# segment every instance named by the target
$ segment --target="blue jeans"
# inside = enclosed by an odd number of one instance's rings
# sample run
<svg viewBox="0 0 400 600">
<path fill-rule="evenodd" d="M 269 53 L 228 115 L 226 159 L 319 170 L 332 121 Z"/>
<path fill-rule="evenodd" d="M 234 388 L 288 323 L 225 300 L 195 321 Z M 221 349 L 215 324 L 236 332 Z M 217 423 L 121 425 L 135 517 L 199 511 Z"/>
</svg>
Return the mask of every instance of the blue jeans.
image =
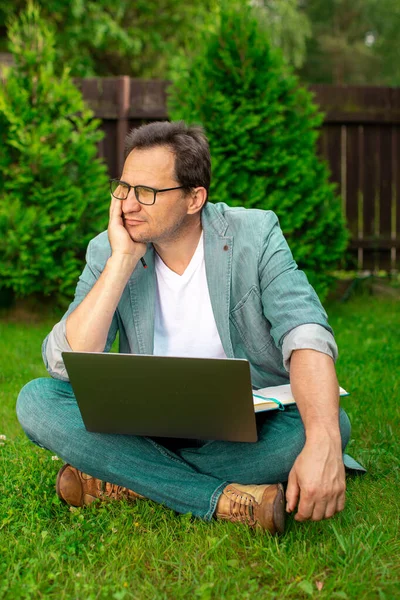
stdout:
<svg viewBox="0 0 400 600">
<path fill-rule="evenodd" d="M 255 484 L 285 482 L 295 460 L 305 444 L 304 428 L 296 405 L 288 407 L 284 410 L 257 414 L 258 442 L 252 443 L 168 439 L 87 432 L 85 428 L 70 383 L 50 378 L 41 378 L 29 382 L 20 392 L 17 403 L 17 416 L 22 427 L 30 440 L 41 447 L 50 450 L 64 460 L 82 471 L 100 479 L 129 488 L 180 513 L 190 513 L 205 520 L 211 520 L 222 491 L 228 483 Z M 341 408 L 340 415 L 340 426 L 343 451 L 349 440 L 351 428 L 347 414 Z"/>
</svg>

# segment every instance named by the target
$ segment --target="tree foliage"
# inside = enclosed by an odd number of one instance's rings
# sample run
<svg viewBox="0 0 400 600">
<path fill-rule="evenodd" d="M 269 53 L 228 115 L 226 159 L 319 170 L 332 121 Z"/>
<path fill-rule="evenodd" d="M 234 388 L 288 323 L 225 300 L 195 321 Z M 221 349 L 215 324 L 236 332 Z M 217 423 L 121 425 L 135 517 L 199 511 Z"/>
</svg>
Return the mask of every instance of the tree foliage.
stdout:
<svg viewBox="0 0 400 600">
<path fill-rule="evenodd" d="M 127 75 L 145 77 L 167 77 L 169 61 L 176 53 L 178 49 L 189 51 L 190 46 L 217 4 L 217 0 L 193 0 L 189 3 L 183 3 L 178 0 L 145 0 L 112 2 L 108 0 L 38 0 L 42 15 L 54 28 L 56 39 L 56 49 L 58 60 L 69 65 L 72 75 L 81 77 L 90 76 Z M 14 2 L 0 4 L 0 26 L 26 6 L 28 0 L 14 0 Z"/>
<path fill-rule="evenodd" d="M 90 76 L 129 75 L 135 77 L 168 78 L 171 66 L 176 64 L 175 60 L 178 55 L 190 56 L 202 44 L 204 33 L 214 29 L 223 0 L 192 0 L 186 4 L 178 0 L 121 0 L 117 2 L 105 0 L 38 0 L 43 16 L 53 25 L 56 36 L 56 49 L 59 61 L 69 65 L 72 75 L 81 77 Z M 310 34 L 307 18 L 298 8 L 298 0 L 232 0 L 232 5 L 257 4 L 259 18 L 272 42 L 281 47 L 287 60 L 299 67 L 303 62 L 306 36 Z M 5 24 L 10 17 L 17 14 L 26 6 L 27 0 L 16 0 L 12 2 L 0 1 L 0 41 L 2 30 L 5 35 Z"/>
<path fill-rule="evenodd" d="M 347 236 L 339 202 L 334 192 L 334 186 L 328 182 L 327 167 L 317 158 L 315 146 L 322 118 L 312 101 L 310 93 L 298 85 L 297 79 L 289 72 L 279 52 L 273 50 L 253 14 L 247 10 L 240 12 L 227 10 L 221 13 L 220 25 L 215 33 L 211 34 L 196 58 L 174 75 L 169 101 L 170 118 L 202 123 L 210 139 L 213 173 L 210 199 L 250 208 L 271 209 L 278 214 L 284 232 L 299 266 L 304 269 L 321 297 L 326 294 L 330 280 L 329 274 L 345 251 Z"/>
<path fill-rule="evenodd" d="M 300 73 L 303 79 L 313 83 L 354 84 L 400 85 L 400 46 L 398 42 L 398 34 L 400 27 L 400 2 L 396 0 L 305 0 L 304 9 L 312 25 L 312 35 L 307 42 L 307 54 L 305 63 Z"/>
<path fill-rule="evenodd" d="M 112 2 L 108 0 L 37 0 L 43 15 L 55 29 L 57 60 L 70 66 L 72 75 L 80 77 L 90 76 L 129 75 L 134 77 L 167 78 L 177 65 L 176 58 L 182 55 L 187 59 L 198 51 L 207 32 L 215 30 L 219 14 L 226 0 L 192 0 L 188 4 L 177 0 L 144 0 Z M 400 28 L 400 0 L 230 0 L 230 6 L 240 10 L 246 6 L 252 6 L 265 34 L 273 45 L 280 48 L 287 62 L 298 70 L 304 80 L 313 83 L 338 83 L 400 85 L 400 46 L 397 41 Z M 0 0 L 0 51 L 6 51 L 6 21 L 25 8 L 28 0 Z"/>
<path fill-rule="evenodd" d="M 270 42 L 274 46 L 280 48 L 285 59 L 289 64 L 296 68 L 301 67 L 305 59 L 306 49 L 306 41 L 311 35 L 311 25 L 307 16 L 304 11 L 300 10 L 299 0 L 251 0 L 250 5 L 254 7 L 254 13 L 263 28 L 264 28 Z"/>
<path fill-rule="evenodd" d="M 102 137 L 92 112 L 85 107 L 80 92 L 74 87 L 67 68 L 57 73 L 53 32 L 41 18 L 37 8 L 30 4 L 26 11 L 10 25 L 9 35 L 16 66 L 9 72 L 6 82 L 0 90 L 0 275 L 1 287 L 11 289 L 20 297 L 35 293 L 71 296 L 81 268 L 81 262 L 89 239 L 106 226 L 108 198 L 106 169 L 97 157 L 97 143 Z"/>
</svg>

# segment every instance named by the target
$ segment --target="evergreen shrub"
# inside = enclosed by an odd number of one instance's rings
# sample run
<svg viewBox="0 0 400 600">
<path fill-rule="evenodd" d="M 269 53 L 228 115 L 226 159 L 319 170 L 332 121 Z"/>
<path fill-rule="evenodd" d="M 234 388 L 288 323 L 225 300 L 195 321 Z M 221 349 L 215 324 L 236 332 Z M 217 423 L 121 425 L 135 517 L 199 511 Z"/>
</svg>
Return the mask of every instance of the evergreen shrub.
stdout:
<svg viewBox="0 0 400 600">
<path fill-rule="evenodd" d="M 326 164 L 317 157 L 316 143 L 323 118 L 313 103 L 311 94 L 303 88 L 284 62 L 280 52 L 272 48 L 251 11 L 245 8 L 222 9 L 216 33 L 210 33 L 194 59 L 185 65 L 181 60 L 172 78 L 168 102 L 170 118 L 203 124 L 210 141 L 213 173 L 210 195 L 211 201 L 224 202 L 230 205 L 273 210 L 278 215 L 282 229 L 298 264 L 305 272 L 321 299 L 325 297 L 332 279 L 331 274 L 345 251 L 348 236 L 335 187 L 330 181 Z"/>
<path fill-rule="evenodd" d="M 10 45 L 16 64 L 9 72 L 0 90 L 0 288 L 12 290 L 20 297 L 36 294 L 53 295 L 65 301 L 72 296 L 77 279 L 82 267 L 85 249 L 90 238 L 107 226 L 107 207 L 109 202 L 106 168 L 96 156 L 98 142 L 103 135 L 98 129 L 99 122 L 85 105 L 81 94 L 74 85 L 67 67 L 59 69 L 55 59 L 54 34 L 34 5 L 29 4 L 25 12 L 11 23 L 9 29 Z"/>
</svg>

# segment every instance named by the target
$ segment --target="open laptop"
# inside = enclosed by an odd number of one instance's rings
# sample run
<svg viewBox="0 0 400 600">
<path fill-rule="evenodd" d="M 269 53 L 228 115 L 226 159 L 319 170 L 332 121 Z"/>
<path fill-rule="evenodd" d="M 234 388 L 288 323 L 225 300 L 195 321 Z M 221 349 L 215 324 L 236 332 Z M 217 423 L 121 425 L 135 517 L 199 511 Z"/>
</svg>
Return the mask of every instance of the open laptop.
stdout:
<svg viewBox="0 0 400 600">
<path fill-rule="evenodd" d="M 252 393 L 249 361 L 242 359 L 222 359 L 174 357 L 110 353 L 62 352 L 63 359 L 86 429 L 93 432 L 114 433 L 155 437 L 221 440 L 244 442 L 256 442 L 258 438 Z"/>
</svg>

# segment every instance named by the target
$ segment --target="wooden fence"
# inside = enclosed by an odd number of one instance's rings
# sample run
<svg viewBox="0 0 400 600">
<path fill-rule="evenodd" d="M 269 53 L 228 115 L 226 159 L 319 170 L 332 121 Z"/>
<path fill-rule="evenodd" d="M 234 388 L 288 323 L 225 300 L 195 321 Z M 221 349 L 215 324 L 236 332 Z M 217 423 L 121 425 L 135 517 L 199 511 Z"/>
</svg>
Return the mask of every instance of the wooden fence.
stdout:
<svg viewBox="0 0 400 600">
<path fill-rule="evenodd" d="M 314 85 L 310 89 L 315 93 L 315 101 L 326 114 L 319 142 L 319 152 L 329 163 L 332 180 L 337 183 L 351 236 L 348 267 L 374 271 L 379 269 L 398 270 L 400 260 L 400 88 L 359 87 Z M 120 174 L 124 158 L 124 137 L 131 128 L 150 121 L 168 118 L 166 107 L 167 81 L 131 79 L 127 77 L 112 78 L 98 78 L 77 80 L 86 100 L 102 123 L 105 134 L 98 151 L 107 163 L 110 175 L 114 177 Z"/>
</svg>

